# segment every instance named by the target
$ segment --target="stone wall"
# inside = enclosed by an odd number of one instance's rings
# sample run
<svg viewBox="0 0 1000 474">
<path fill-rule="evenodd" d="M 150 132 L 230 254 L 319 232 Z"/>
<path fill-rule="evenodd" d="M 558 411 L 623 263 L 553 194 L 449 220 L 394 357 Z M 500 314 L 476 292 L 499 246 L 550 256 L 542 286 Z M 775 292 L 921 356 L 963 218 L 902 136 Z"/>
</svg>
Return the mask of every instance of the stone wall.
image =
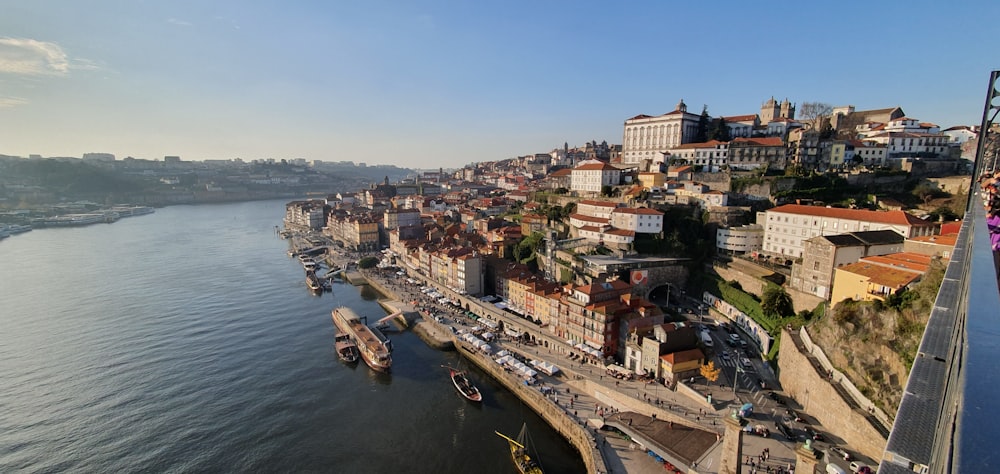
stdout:
<svg viewBox="0 0 1000 474">
<path fill-rule="evenodd" d="M 760 297 L 766 287 L 767 282 L 762 279 L 756 277 L 718 263 L 713 263 L 713 270 L 726 281 L 737 281 L 744 291 Z"/>
<path fill-rule="evenodd" d="M 794 310 L 797 312 L 804 310 L 811 311 L 817 307 L 820 303 L 826 302 L 826 300 L 820 297 L 786 286 L 785 289 L 791 298 L 793 303 Z"/>
<path fill-rule="evenodd" d="M 782 335 L 783 344 L 778 358 L 779 379 L 784 391 L 796 401 L 808 415 L 815 417 L 834 441 L 841 441 L 853 449 L 873 459 L 881 459 L 887 440 L 869 421 L 867 411 L 862 409 L 851 400 L 845 399 L 825 375 L 820 373 L 822 368 L 816 358 L 809 355 L 803 347 L 799 335 L 783 330 Z"/>
<path fill-rule="evenodd" d="M 698 182 L 708 185 L 710 189 L 714 191 L 729 192 L 730 182 L 730 176 L 728 173 L 718 172 L 713 173 L 709 172 L 700 172 L 696 173 L 692 173 L 692 180 Z"/>
<path fill-rule="evenodd" d="M 460 353 L 470 361 L 503 385 L 546 421 L 551 426 L 571 443 L 578 451 L 587 468 L 587 472 L 596 473 L 604 473 L 609 472 L 606 462 L 597 446 L 597 440 L 592 433 L 565 414 L 562 408 L 557 405 L 534 388 L 523 384 L 519 380 L 506 373 L 501 366 L 497 364 L 488 357 L 479 353 L 461 341 L 456 341 Z"/>
</svg>

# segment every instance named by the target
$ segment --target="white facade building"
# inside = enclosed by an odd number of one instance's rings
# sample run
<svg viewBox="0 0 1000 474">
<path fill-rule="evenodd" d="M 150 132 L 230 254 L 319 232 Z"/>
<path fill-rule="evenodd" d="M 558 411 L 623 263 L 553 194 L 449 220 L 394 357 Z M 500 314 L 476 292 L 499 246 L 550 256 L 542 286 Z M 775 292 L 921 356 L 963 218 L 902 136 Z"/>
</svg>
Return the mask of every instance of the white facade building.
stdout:
<svg viewBox="0 0 1000 474">
<path fill-rule="evenodd" d="M 729 142 L 723 142 L 715 140 L 711 140 L 707 142 L 689 143 L 673 147 L 667 150 L 670 158 L 682 160 L 691 165 L 701 165 L 706 171 L 716 172 L 728 163 L 729 146 Z"/>
<path fill-rule="evenodd" d="M 663 223 L 664 213 L 650 208 L 617 208 L 611 215 L 611 224 L 614 228 L 626 230 L 638 233 L 660 233 L 663 229 Z"/>
<path fill-rule="evenodd" d="M 621 180 L 621 170 L 609 164 L 595 161 L 588 163 L 582 164 L 573 169 L 571 175 L 571 190 L 580 192 L 593 193 L 600 193 L 603 186 L 614 186 L 619 184 Z"/>
<path fill-rule="evenodd" d="M 625 121 L 622 145 L 622 162 L 628 164 L 638 164 L 645 160 L 654 161 L 666 150 L 684 143 L 690 142 L 696 134 L 700 115 L 688 113 L 686 104 L 681 100 L 673 111 L 659 116 L 638 115 Z"/>
<path fill-rule="evenodd" d="M 583 215 L 605 219 L 610 219 L 613 211 L 622 204 L 606 201 L 582 200 L 577 203 L 576 213 Z"/>
<path fill-rule="evenodd" d="M 764 238 L 764 230 L 762 225 L 758 224 L 751 224 L 738 227 L 722 228 L 717 229 L 717 240 L 716 245 L 718 249 L 730 252 L 745 253 L 758 251 L 762 249 Z"/>
<path fill-rule="evenodd" d="M 792 258 L 801 257 L 804 249 L 803 242 L 815 236 L 841 234 L 849 232 L 876 230 L 893 230 L 907 238 L 934 234 L 936 224 L 919 219 L 902 211 L 875 211 L 819 207 L 789 204 L 777 207 L 758 214 L 757 223 L 764 226 L 765 233 L 763 251 L 767 254 Z"/>
</svg>

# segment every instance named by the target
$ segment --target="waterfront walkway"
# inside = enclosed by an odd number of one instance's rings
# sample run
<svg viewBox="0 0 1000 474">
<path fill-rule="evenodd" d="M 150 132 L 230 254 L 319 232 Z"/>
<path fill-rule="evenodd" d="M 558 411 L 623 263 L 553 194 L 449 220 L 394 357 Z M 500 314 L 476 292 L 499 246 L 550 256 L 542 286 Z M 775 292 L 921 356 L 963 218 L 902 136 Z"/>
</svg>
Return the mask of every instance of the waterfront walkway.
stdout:
<svg viewBox="0 0 1000 474">
<path fill-rule="evenodd" d="M 580 351 L 540 331 L 531 323 L 474 298 L 459 295 L 416 274 L 409 276 L 419 283 L 411 284 L 397 275 L 371 269 L 359 271 L 361 275 L 389 298 L 401 310 L 418 312 L 422 317 L 416 319 L 417 332 L 431 345 L 436 341 L 453 341 L 455 331 L 472 328 L 480 323 L 465 316 L 466 311 L 431 301 L 416 288 L 420 285 L 429 284 L 452 298 L 459 299 L 470 312 L 494 321 L 503 321 L 506 327 L 529 331 L 535 337 L 535 344 L 525 344 L 499 333 L 493 346 L 515 352 L 527 358 L 541 360 L 555 364 L 563 372 L 555 377 L 539 374 L 539 387 L 547 387 L 552 398 L 563 410 L 567 416 L 594 433 L 610 472 L 646 473 L 663 472 L 664 466 L 619 432 L 599 430 L 607 417 L 621 412 L 633 412 L 645 417 L 677 423 L 720 435 L 723 431 L 721 419 L 733 404 L 741 404 L 742 400 L 734 395 L 731 384 L 696 385 L 699 393 L 712 395 L 712 405 L 658 384 L 639 380 L 624 380 L 613 377 L 598 360 L 580 357 Z M 779 461 L 793 458 L 794 442 L 752 436 L 744 436 L 743 453 L 753 455 L 766 449 Z M 721 443 L 717 443 L 698 458 L 692 472 L 710 473 L 717 472 L 721 457 Z M 327 262 L 345 268 L 351 259 L 335 252 Z M 426 311 L 446 316 L 446 323 L 440 323 L 426 316 Z M 773 409 L 770 418 L 762 413 L 758 417 L 776 419 Z"/>
</svg>

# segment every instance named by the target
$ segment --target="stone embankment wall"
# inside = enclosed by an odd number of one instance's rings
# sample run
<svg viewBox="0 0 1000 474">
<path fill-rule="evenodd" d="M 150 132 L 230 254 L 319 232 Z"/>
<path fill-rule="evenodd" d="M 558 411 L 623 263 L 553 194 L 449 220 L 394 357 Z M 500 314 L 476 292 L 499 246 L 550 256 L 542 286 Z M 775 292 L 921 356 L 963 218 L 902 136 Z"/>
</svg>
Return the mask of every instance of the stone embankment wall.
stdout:
<svg viewBox="0 0 1000 474">
<path fill-rule="evenodd" d="M 832 437 L 839 438 L 851 448 L 873 459 L 881 459 L 887 440 L 886 436 L 880 433 L 869 419 L 870 415 L 866 408 L 859 407 L 852 399 L 844 397 L 835 385 L 831 383 L 818 360 L 806 351 L 798 334 L 782 330 L 782 338 L 783 344 L 778 358 L 779 380 L 785 392 L 799 403 L 807 414 L 816 418 Z"/>
<path fill-rule="evenodd" d="M 500 383 L 545 420 L 552 427 L 574 445 L 579 452 L 588 472 L 595 473 L 604 473 L 609 472 L 606 462 L 597 446 L 595 435 L 566 415 L 564 410 L 531 386 L 526 386 L 518 379 L 505 372 L 502 367 L 484 355 L 460 341 L 455 341 L 462 355 Z"/>
<path fill-rule="evenodd" d="M 594 473 L 609 473 L 607 465 L 597 445 L 595 435 L 569 417 L 561 408 L 535 389 L 524 385 L 517 379 L 506 373 L 501 366 L 456 338 L 440 324 L 435 321 L 422 319 L 411 326 L 415 334 L 431 346 L 439 349 L 458 348 L 462 355 L 504 386 L 538 414 L 577 449 L 589 472 Z M 367 283 L 384 295 L 398 297 L 395 293 L 383 286 L 373 279 L 367 279 Z"/>
<path fill-rule="evenodd" d="M 731 267 L 718 263 L 713 263 L 713 270 L 721 277 L 728 282 L 734 280 L 738 282 L 744 291 L 760 297 L 762 295 L 767 282 L 760 278 L 743 272 Z"/>
</svg>

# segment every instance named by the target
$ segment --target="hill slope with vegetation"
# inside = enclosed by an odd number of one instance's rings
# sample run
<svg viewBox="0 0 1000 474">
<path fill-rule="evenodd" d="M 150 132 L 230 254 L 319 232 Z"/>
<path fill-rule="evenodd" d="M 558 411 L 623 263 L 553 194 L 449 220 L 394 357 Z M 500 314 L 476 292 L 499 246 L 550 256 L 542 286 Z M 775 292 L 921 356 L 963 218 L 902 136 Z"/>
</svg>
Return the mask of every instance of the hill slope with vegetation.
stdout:
<svg viewBox="0 0 1000 474">
<path fill-rule="evenodd" d="M 842 372 L 870 399 L 888 413 L 895 413 L 944 274 L 945 265 L 936 259 L 919 283 L 884 301 L 863 302 L 847 300 L 836 305 L 827 317 L 821 318 L 808 328 L 813 340 L 819 345 L 835 367 Z"/>
</svg>

